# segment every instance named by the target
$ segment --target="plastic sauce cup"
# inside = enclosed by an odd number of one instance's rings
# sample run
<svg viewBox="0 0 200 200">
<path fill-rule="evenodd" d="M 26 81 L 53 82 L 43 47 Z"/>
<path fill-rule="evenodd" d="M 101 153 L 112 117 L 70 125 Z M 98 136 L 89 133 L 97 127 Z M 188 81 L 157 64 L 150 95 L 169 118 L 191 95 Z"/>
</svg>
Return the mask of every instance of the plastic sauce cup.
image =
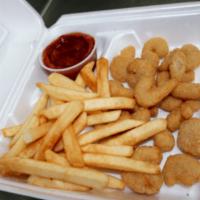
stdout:
<svg viewBox="0 0 200 200">
<path fill-rule="evenodd" d="M 49 44 L 43 51 L 40 55 L 39 60 L 40 64 L 45 71 L 49 73 L 54 73 L 52 72 L 60 73 L 69 77 L 73 79 L 75 79 L 78 74 L 83 66 L 89 62 L 95 60 L 96 60 L 97 55 L 96 54 L 96 42 L 93 36 L 90 35 L 85 33 L 79 32 L 75 32 L 66 34 L 60 36 Z"/>
</svg>

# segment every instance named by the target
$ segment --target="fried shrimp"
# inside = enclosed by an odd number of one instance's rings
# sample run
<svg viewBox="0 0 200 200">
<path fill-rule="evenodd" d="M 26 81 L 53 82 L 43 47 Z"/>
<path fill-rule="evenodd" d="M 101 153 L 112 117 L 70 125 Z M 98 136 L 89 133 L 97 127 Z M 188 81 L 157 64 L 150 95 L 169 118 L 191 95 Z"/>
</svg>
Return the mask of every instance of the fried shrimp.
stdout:
<svg viewBox="0 0 200 200">
<path fill-rule="evenodd" d="M 169 68 L 170 63 L 171 63 L 172 52 L 171 52 L 167 55 L 166 55 L 158 68 L 159 71 L 167 71 Z"/>
<path fill-rule="evenodd" d="M 135 192 L 139 193 L 140 194 L 144 194 L 151 195 L 156 193 L 159 192 L 160 189 L 163 183 L 163 179 L 162 174 L 151 175 L 149 174 L 134 172 L 123 172 L 122 174 L 122 178 L 126 185 Z M 133 157 L 133 159 L 146 161 L 148 162 L 155 163 L 159 164 L 162 158 L 162 154 L 158 148 L 156 147 L 145 146 L 143 147 L 138 147 L 135 151 Z"/>
<path fill-rule="evenodd" d="M 167 117 L 167 127 L 169 130 L 173 132 L 174 131 L 175 131 L 179 128 L 182 121 L 182 117 L 181 113 L 180 108 L 178 108 L 174 110 L 170 113 L 169 114 Z"/>
<path fill-rule="evenodd" d="M 121 54 L 120 55 L 124 57 L 131 58 L 133 57 L 134 59 L 135 55 L 135 47 L 130 45 L 125 48 L 121 50 Z"/>
<path fill-rule="evenodd" d="M 166 83 L 170 78 L 169 72 L 167 71 L 164 71 L 157 73 L 156 81 L 158 82 L 156 82 L 157 86 L 160 86 Z"/>
<path fill-rule="evenodd" d="M 169 96 L 165 98 L 160 104 L 160 108 L 168 112 L 170 112 L 181 106 L 182 102 L 182 100 L 180 99 L 174 98 L 176 97 Z"/>
<path fill-rule="evenodd" d="M 184 53 L 179 50 L 177 50 L 173 52 L 170 65 L 169 64 L 169 69 L 171 78 L 175 78 L 176 80 L 180 81 L 182 80 L 186 70 L 186 57 Z"/>
<path fill-rule="evenodd" d="M 200 53 L 199 49 L 195 46 L 191 44 L 188 44 L 184 45 L 181 49 L 181 51 L 185 54 L 187 61 L 187 71 L 192 70 L 199 66 L 200 64 Z"/>
<path fill-rule="evenodd" d="M 113 58 L 112 63 L 111 61 L 110 68 L 111 74 L 113 78 L 113 79 L 117 80 L 121 82 L 125 82 L 126 80 L 127 72 L 127 68 L 129 64 L 133 61 L 135 54 L 135 48 L 133 46 L 129 46 L 121 51 L 121 54 Z"/>
<path fill-rule="evenodd" d="M 185 121 L 181 124 L 177 140 L 178 146 L 183 152 L 188 153 L 199 158 L 200 158 L 200 119 L 194 118 L 190 119 Z"/>
<path fill-rule="evenodd" d="M 158 147 L 152 146 L 140 146 L 136 148 L 133 155 L 133 158 L 137 160 L 141 160 L 154 163 L 156 164 L 160 164 L 160 163 L 162 159 L 162 153 Z"/>
<path fill-rule="evenodd" d="M 134 88 L 137 82 L 136 74 L 128 73 L 127 72 L 126 80 L 130 88 Z"/>
<path fill-rule="evenodd" d="M 149 61 L 142 59 L 137 59 L 139 58 L 135 59 L 134 60 L 127 68 L 127 72 L 132 74 L 136 74 L 136 80 L 137 78 L 136 82 L 137 81 L 139 80 L 141 76 L 154 76 L 156 73 L 156 67 L 152 66 L 152 64 L 148 62 Z"/>
<path fill-rule="evenodd" d="M 167 43 L 166 40 L 160 37 L 154 37 L 156 38 L 152 38 L 145 42 L 142 52 L 143 55 L 146 51 L 150 51 L 155 53 L 161 58 L 165 57 L 168 53 L 169 52 L 169 48 Z"/>
<path fill-rule="evenodd" d="M 159 64 L 159 56 L 155 53 L 151 51 L 146 51 L 142 53 L 142 59 L 146 60 L 146 61 L 152 65 L 153 67 L 157 67 Z"/>
<path fill-rule="evenodd" d="M 177 154 L 168 157 L 163 169 L 163 174 L 165 183 L 169 186 L 171 186 L 175 184 L 182 184 L 186 186 L 190 186 L 199 181 L 200 173 L 200 165 L 199 161 L 192 157 L 188 155 L 182 154 Z"/>
<path fill-rule="evenodd" d="M 175 144 L 175 140 L 171 132 L 167 130 L 163 131 L 153 137 L 154 143 L 155 146 L 159 147 L 162 152 L 164 152 L 171 151 L 173 148 Z"/>
<path fill-rule="evenodd" d="M 153 106 L 157 104 L 163 99 L 170 94 L 172 90 L 176 87 L 177 83 L 177 81 L 173 79 L 172 79 L 168 81 L 163 85 L 156 87 L 154 87 L 155 80 L 154 77 L 144 77 L 146 76 L 142 77 L 141 78 L 138 82 L 135 87 L 135 97 L 138 104 L 144 107 L 149 107 Z"/>
<path fill-rule="evenodd" d="M 137 58 L 138 59 L 134 59 L 132 63 L 127 67 L 127 81 L 130 87 L 133 88 L 135 87 L 137 83 L 143 75 L 144 76 L 155 76 L 156 72 L 156 67 L 154 66 L 146 60 Z"/>
<path fill-rule="evenodd" d="M 124 88 L 122 84 L 118 81 L 114 80 L 110 80 L 109 83 L 110 90 L 111 94 L 111 96 L 120 96 L 129 97 L 133 97 L 134 95 L 134 91 L 132 89 L 128 88 Z"/>
<path fill-rule="evenodd" d="M 172 91 L 172 95 L 177 98 L 179 98 L 185 100 L 193 100 L 200 99 L 200 84 L 198 83 L 178 83 L 177 87 Z"/>
<path fill-rule="evenodd" d="M 195 76 L 195 72 L 191 70 L 192 71 L 188 71 L 184 73 L 182 77 L 181 82 L 192 82 L 194 80 Z"/>
<path fill-rule="evenodd" d="M 147 122 L 150 121 L 151 118 L 151 114 L 149 110 L 145 108 L 139 108 L 136 112 L 132 114 L 132 118 L 136 120 L 139 120 Z"/>
<path fill-rule="evenodd" d="M 185 101 L 181 106 L 181 115 L 182 115 L 184 119 L 188 119 L 192 117 L 193 113 L 198 112 L 196 111 L 200 110 L 200 101 L 196 100 L 187 100 L 189 101 Z"/>
<path fill-rule="evenodd" d="M 159 67 L 158 68 L 159 71 L 167 71 L 169 68 L 170 64 L 172 64 L 172 59 L 173 61 L 174 54 L 176 54 L 176 52 L 181 52 L 180 49 L 177 48 L 167 54 L 164 58 Z"/>
</svg>

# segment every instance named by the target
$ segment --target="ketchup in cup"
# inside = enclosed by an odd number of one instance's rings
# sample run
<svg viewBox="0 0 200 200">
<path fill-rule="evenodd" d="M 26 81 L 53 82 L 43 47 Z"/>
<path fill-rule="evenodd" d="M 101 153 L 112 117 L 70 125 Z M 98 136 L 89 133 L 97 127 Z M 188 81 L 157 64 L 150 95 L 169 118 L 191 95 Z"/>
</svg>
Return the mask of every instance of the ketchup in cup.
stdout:
<svg viewBox="0 0 200 200">
<path fill-rule="evenodd" d="M 41 63 L 43 68 L 49 72 L 54 72 L 61 73 L 74 79 L 80 71 L 83 66 L 90 61 L 95 60 L 96 58 L 96 50 L 95 39 L 91 36 L 87 34 L 79 32 L 73 32 L 75 33 L 71 33 L 62 35 L 48 45 L 44 50 L 42 54 L 42 61 Z"/>
</svg>

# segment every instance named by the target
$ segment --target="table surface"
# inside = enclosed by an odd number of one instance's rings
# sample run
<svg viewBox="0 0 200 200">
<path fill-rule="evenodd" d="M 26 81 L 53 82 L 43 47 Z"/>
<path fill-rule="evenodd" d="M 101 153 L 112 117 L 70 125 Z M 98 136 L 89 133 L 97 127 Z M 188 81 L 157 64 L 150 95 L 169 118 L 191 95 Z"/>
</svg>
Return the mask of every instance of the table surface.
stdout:
<svg viewBox="0 0 200 200">
<path fill-rule="evenodd" d="M 47 27 L 48 27 L 55 23 L 59 17 L 63 14 L 82 12 L 90 11 L 103 10 L 121 8 L 128 8 L 132 7 L 149 5 L 166 4 L 171 3 L 188 2 L 191 0 L 136 0 L 84 0 L 84 4 L 82 0 L 58 0 L 60 1 L 52 0 L 27 0 L 41 15 L 42 16 Z M 0 192 L 0 200 L 37 200 L 34 198 L 28 197 L 9 193 L 5 192 Z"/>
</svg>

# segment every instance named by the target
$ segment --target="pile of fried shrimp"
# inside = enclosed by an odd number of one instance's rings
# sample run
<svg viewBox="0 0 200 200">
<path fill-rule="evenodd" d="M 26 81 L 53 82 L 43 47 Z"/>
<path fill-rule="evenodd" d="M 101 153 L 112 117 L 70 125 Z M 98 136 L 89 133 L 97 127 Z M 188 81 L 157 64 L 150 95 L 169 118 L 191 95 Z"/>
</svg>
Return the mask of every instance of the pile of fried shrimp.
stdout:
<svg viewBox="0 0 200 200">
<path fill-rule="evenodd" d="M 200 64 L 200 50 L 194 44 L 186 44 L 170 51 L 167 41 L 160 37 L 154 37 L 145 42 L 140 57 L 136 57 L 136 48 L 131 45 L 125 48 L 109 62 L 107 58 L 100 58 L 96 62 L 92 61 L 85 65 L 74 80 L 57 73 L 53 73 L 48 76 L 48 83 L 37 82 L 36 86 L 41 90 L 41 95 L 32 110 L 24 121 L 20 124 L 7 127 L 2 129 L 3 136 L 11 139 L 8 150 L 0 159 L 0 172 L 1 176 L 17 177 L 23 179 L 28 183 L 40 187 L 81 192 L 87 192 L 93 189 L 105 189 L 124 190 L 126 186 L 136 193 L 150 195 L 158 193 L 163 184 L 170 186 L 177 184 L 188 186 L 200 183 L 200 119 L 192 117 L 194 113 L 200 110 L 200 83 L 194 83 L 195 75 L 195 70 Z M 160 165 L 164 154 L 173 150 L 176 143 L 182 153 L 172 154 L 167 158 L 162 169 Z M 159 118 L 158 114 L 162 110 L 168 113 L 166 118 Z M 173 136 L 177 130 L 177 139 Z M 113 176 L 110 172 L 113 172 L 119 176 Z M 148 144 L 150 140 L 152 145 Z"/>
</svg>

